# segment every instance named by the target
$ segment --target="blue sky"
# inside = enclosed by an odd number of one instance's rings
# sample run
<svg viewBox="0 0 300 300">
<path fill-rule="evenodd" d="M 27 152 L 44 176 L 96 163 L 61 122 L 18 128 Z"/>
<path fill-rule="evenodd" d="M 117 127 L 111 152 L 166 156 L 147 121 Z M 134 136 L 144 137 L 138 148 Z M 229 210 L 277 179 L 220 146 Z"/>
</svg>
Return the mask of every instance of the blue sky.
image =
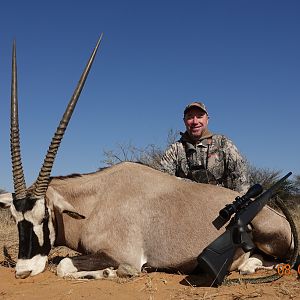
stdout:
<svg viewBox="0 0 300 300">
<path fill-rule="evenodd" d="M 101 32 L 105 33 L 102 44 L 60 148 L 53 170 L 51 175 L 64 175 L 75 172 L 93 172 L 100 166 L 104 149 L 116 149 L 118 143 L 131 143 L 142 148 L 149 144 L 165 145 L 169 129 L 183 130 L 182 111 L 190 101 L 199 100 L 207 104 L 210 115 L 210 127 L 212 131 L 224 134 L 231 138 L 252 164 L 256 166 L 300 174 L 299 106 L 300 92 L 300 1 L 258 0 L 235 0 L 135 1 L 131 0 L 39 1 L 4 1 L 0 2 L 0 97 L 1 101 L 0 118 L 0 187 L 11 191 L 12 187 L 9 141 L 11 58 L 12 41 L 16 39 L 17 49 L 19 110 L 22 156 L 27 185 L 31 184 L 36 178 L 53 134 L 76 85 L 87 60 Z"/>
</svg>

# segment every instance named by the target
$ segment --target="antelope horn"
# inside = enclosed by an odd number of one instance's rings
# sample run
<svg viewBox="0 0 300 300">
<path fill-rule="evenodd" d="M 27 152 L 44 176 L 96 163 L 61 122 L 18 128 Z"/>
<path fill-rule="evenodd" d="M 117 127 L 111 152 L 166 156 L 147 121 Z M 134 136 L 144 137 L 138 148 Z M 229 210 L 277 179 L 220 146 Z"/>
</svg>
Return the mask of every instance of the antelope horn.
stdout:
<svg viewBox="0 0 300 300">
<path fill-rule="evenodd" d="M 34 186 L 32 193 L 36 198 L 43 197 L 45 194 L 49 183 L 50 175 L 57 151 L 59 147 L 64 134 L 77 102 L 93 62 L 102 38 L 103 34 L 102 33 L 98 41 L 83 72 L 76 88 L 71 99 L 70 100 L 64 114 L 56 131 L 50 145 L 42 167 L 39 174 Z"/>
<path fill-rule="evenodd" d="M 11 151 L 11 155 L 13 176 L 14 188 L 15 192 L 15 196 L 17 200 L 22 199 L 26 197 L 26 187 L 21 158 L 20 147 L 19 125 L 18 116 L 18 108 L 17 85 L 17 74 L 16 51 L 16 43 L 14 40 L 13 44 L 12 59 L 12 72 L 11 95 L 11 131 L 10 135 Z"/>
</svg>

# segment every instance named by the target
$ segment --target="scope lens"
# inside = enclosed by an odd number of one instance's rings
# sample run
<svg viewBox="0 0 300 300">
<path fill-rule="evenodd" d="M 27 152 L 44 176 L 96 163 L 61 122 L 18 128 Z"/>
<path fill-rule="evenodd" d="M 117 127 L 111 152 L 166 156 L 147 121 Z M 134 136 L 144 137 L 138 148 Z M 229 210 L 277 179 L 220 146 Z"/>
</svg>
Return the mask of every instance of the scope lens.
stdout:
<svg viewBox="0 0 300 300">
<path fill-rule="evenodd" d="M 221 210 L 220 210 L 219 214 L 224 220 L 228 220 L 230 217 L 235 211 L 232 206 L 233 205 L 229 205 L 225 207 Z"/>
</svg>

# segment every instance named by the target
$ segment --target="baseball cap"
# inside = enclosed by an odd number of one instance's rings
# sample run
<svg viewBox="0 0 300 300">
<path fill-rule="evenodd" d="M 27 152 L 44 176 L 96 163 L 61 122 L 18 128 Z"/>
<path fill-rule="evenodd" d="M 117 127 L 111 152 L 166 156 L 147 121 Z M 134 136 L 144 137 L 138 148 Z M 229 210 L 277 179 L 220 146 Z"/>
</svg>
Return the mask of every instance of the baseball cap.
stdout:
<svg viewBox="0 0 300 300">
<path fill-rule="evenodd" d="M 193 107 L 197 107 L 201 109 L 207 114 L 208 114 L 207 110 L 205 106 L 202 102 L 193 102 L 189 104 L 185 107 L 184 112 L 184 116 L 188 110 Z"/>
</svg>

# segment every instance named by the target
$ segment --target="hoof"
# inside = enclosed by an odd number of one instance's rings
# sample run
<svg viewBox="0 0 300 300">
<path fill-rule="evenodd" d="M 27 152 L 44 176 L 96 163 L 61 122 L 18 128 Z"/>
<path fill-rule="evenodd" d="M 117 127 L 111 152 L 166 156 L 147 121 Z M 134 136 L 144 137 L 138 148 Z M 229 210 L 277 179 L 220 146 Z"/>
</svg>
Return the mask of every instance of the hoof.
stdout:
<svg viewBox="0 0 300 300">
<path fill-rule="evenodd" d="M 117 271 L 113 270 L 113 268 L 107 268 L 103 270 L 103 278 L 112 278 L 116 277 L 116 272 Z"/>
<path fill-rule="evenodd" d="M 118 277 L 134 277 L 139 275 L 139 271 L 135 268 L 130 265 L 126 264 L 122 264 L 118 266 L 117 273 Z"/>
</svg>

